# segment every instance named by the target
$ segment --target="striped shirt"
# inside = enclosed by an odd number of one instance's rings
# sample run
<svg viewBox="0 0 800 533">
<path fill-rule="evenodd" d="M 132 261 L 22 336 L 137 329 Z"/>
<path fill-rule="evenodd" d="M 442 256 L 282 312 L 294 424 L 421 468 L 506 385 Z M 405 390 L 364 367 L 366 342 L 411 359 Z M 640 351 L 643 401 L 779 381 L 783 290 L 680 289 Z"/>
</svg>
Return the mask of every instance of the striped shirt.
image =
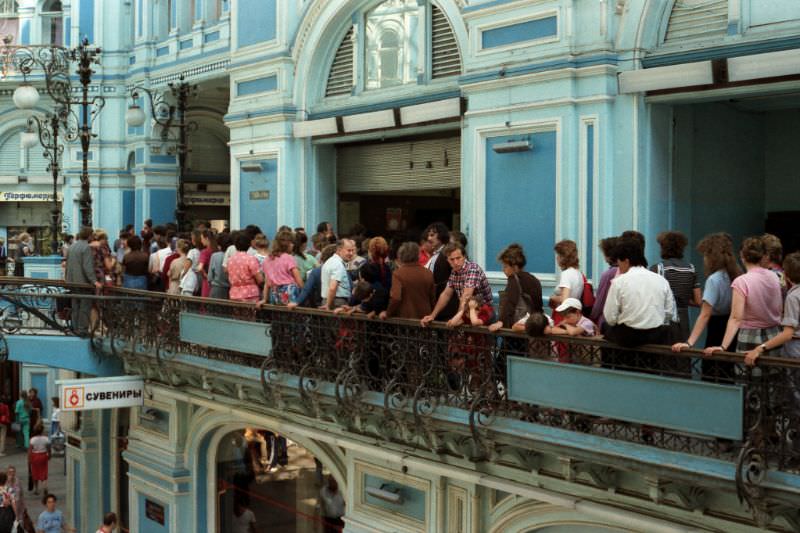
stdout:
<svg viewBox="0 0 800 533">
<path fill-rule="evenodd" d="M 681 259 L 673 258 L 663 260 L 663 261 L 652 266 L 651 270 L 664 277 L 668 282 L 674 296 L 677 308 L 687 308 L 692 300 L 694 289 L 700 287 L 694 265 Z"/>
</svg>

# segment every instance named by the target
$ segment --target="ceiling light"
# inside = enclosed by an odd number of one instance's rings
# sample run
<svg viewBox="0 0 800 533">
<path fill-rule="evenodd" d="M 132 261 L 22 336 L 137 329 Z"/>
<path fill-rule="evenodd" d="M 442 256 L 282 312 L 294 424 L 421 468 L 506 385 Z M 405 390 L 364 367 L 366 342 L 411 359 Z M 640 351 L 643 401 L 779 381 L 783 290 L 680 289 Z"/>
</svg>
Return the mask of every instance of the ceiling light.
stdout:
<svg viewBox="0 0 800 533">
<path fill-rule="evenodd" d="M 532 146 L 530 142 L 526 140 L 521 140 L 519 141 L 511 141 L 500 143 L 494 144 L 492 147 L 493 151 L 497 153 L 508 153 L 528 151 L 532 150 Z"/>
</svg>

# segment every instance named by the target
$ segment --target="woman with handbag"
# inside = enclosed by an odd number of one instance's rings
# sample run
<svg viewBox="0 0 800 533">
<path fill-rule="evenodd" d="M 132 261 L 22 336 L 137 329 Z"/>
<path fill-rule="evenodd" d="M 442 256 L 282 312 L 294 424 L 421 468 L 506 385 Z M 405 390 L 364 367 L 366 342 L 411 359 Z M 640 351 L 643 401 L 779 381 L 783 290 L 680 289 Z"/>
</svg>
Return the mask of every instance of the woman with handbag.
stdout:
<svg viewBox="0 0 800 533">
<path fill-rule="evenodd" d="M 7 433 L 11 422 L 10 410 L 7 403 L 9 397 L 3 396 L 0 400 L 0 457 L 5 456 L 6 442 Z"/>
<path fill-rule="evenodd" d="M 502 328 L 510 328 L 529 313 L 543 312 L 542 290 L 540 281 L 533 275 L 523 270 L 526 264 L 526 258 L 522 246 L 514 242 L 504 249 L 497 258 L 502 265 L 504 274 L 509 278 L 505 289 L 501 294 L 499 312 L 499 321 L 489 326 L 490 331 L 496 331 Z"/>
<path fill-rule="evenodd" d="M 17 516 L 16 501 L 12 492 L 7 484 L 7 474 L 0 471 L 0 533 L 13 533 L 17 526 Z"/>
<path fill-rule="evenodd" d="M 16 402 L 14 412 L 15 410 L 16 425 L 12 425 L 12 430 L 16 431 L 17 445 L 23 449 L 27 449 L 29 443 L 30 429 L 30 423 L 31 405 L 29 400 L 27 391 L 23 390 L 20 394 L 19 400 Z"/>
</svg>

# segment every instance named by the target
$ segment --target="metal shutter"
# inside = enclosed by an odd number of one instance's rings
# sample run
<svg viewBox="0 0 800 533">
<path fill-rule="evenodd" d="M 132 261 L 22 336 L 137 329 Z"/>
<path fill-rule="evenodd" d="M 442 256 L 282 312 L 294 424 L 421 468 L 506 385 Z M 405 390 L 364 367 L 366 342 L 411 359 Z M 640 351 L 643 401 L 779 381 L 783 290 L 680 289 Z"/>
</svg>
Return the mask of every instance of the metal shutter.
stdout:
<svg viewBox="0 0 800 533">
<path fill-rule="evenodd" d="M 339 192 L 413 191 L 417 190 L 450 189 L 460 187 L 460 137 L 425 140 L 415 142 L 386 142 L 377 144 L 357 145 L 344 145 L 337 148 L 337 183 Z"/>
<path fill-rule="evenodd" d="M 335 55 L 328 77 L 326 89 L 326 96 L 343 95 L 350 95 L 354 82 L 354 45 L 353 40 L 354 28 L 352 25 L 345 35 Z"/>
<path fill-rule="evenodd" d="M 26 167 L 25 171 L 28 176 L 45 176 L 49 174 L 48 168 L 49 164 L 49 160 L 45 159 L 43 154 L 44 150 L 41 146 L 38 145 L 26 150 Z M 64 156 L 62 156 L 60 163 L 63 165 Z M 67 150 L 65 150 L 65 155 L 67 154 Z"/>
<path fill-rule="evenodd" d="M 676 0 L 669 19 L 664 41 L 666 43 L 692 39 L 726 35 L 728 22 L 728 0 Z"/>
<path fill-rule="evenodd" d="M 461 59 L 457 43 L 451 26 L 444 12 L 437 5 L 432 5 L 431 15 L 432 21 L 431 49 L 432 51 L 432 78 L 439 78 L 461 74 Z"/>
</svg>

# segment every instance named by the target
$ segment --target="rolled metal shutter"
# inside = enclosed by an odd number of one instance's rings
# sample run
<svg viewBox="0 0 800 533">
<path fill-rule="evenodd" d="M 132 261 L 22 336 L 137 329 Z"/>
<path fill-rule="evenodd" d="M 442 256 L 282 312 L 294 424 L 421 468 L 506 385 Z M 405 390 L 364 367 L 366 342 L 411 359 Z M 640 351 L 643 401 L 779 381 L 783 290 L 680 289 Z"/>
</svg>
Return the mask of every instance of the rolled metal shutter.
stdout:
<svg viewBox="0 0 800 533">
<path fill-rule="evenodd" d="M 0 147 L 0 175 L 5 176 L 16 176 L 20 174 L 21 160 L 20 130 L 15 130 L 6 136 Z"/>
<path fill-rule="evenodd" d="M 351 145 L 343 145 L 337 148 L 337 182 L 339 192 L 355 192 L 406 191 L 460 188 L 461 163 L 460 158 L 460 136 L 440 139 L 429 139 L 413 142 L 386 142 L 375 144 Z"/>
</svg>

